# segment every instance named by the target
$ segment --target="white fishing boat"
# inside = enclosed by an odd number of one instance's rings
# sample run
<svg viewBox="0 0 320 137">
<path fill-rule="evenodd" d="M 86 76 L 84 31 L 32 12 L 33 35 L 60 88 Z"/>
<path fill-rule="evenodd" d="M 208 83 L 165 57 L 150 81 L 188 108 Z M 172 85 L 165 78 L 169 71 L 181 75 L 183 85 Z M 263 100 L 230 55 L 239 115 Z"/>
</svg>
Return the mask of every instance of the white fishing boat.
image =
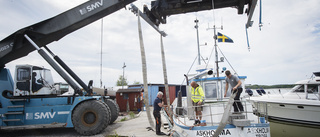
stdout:
<svg viewBox="0 0 320 137">
<path fill-rule="evenodd" d="M 178 96 L 171 105 L 171 110 L 166 110 L 164 114 L 166 119 L 168 120 L 169 128 L 171 130 L 172 136 L 183 137 L 241 137 L 239 136 L 248 137 L 270 137 L 270 125 L 263 117 L 259 118 L 253 114 L 252 105 L 244 100 L 242 103 L 244 107 L 244 111 L 242 113 L 234 112 L 231 109 L 233 106 L 235 94 L 231 94 L 231 89 L 230 87 L 226 98 L 224 95 L 225 87 L 226 83 L 224 75 L 225 67 L 220 72 L 218 63 L 223 61 L 225 57 L 218 61 L 217 46 L 217 36 L 215 36 L 216 72 L 213 72 L 213 68 L 206 64 L 204 65 L 198 64 L 197 73 L 192 75 L 185 75 L 187 84 L 187 97 L 181 97 L 181 92 L 178 93 Z M 194 81 L 203 88 L 205 99 L 203 107 L 201 123 L 194 125 L 195 121 L 195 113 L 191 99 L 191 86 L 187 83 Z M 242 81 L 242 88 L 245 89 L 244 82 L 247 77 L 245 76 L 239 76 L 233 73 L 236 76 Z M 200 53 L 198 50 L 198 60 L 200 57 Z"/>
<path fill-rule="evenodd" d="M 265 116 L 267 119 L 279 121 L 288 122 L 295 124 L 299 124 L 305 126 L 311 126 L 320 127 L 320 97 L 319 99 L 320 94 L 319 89 L 320 91 L 320 72 L 316 72 L 312 78 L 296 82 L 295 86 L 288 92 L 284 94 L 271 95 L 258 97 L 252 97 L 248 100 L 254 105 L 254 111 L 256 111 L 256 115 L 261 116 Z"/>
<path fill-rule="evenodd" d="M 200 78 L 192 79 L 192 80 L 197 82 L 203 89 L 206 97 L 205 102 L 203 106 L 202 117 L 202 123 L 194 126 L 194 118 L 195 116 L 193 107 L 191 101 L 191 93 L 190 91 L 191 87 L 187 88 L 187 97 L 182 97 L 180 106 L 179 104 L 179 98 L 176 98 L 172 105 L 173 109 L 173 113 L 172 119 L 166 116 L 171 123 L 169 121 L 169 127 L 173 130 L 177 131 L 177 136 L 188 137 L 209 137 L 213 136 L 228 137 L 237 137 L 241 136 L 250 137 L 270 137 L 270 128 L 269 123 L 266 122 L 264 118 L 259 118 L 252 113 L 252 105 L 247 102 L 243 101 L 242 103 L 245 111 L 242 113 L 234 113 L 231 111 L 233 100 L 235 93 L 233 96 L 229 94 L 227 98 L 223 98 L 224 89 L 225 81 L 225 77 L 216 77 L 204 76 Z M 237 76 L 244 82 L 246 76 Z M 210 70 L 202 72 L 205 73 L 210 72 Z M 227 92 L 230 93 L 232 92 L 230 91 Z"/>
</svg>

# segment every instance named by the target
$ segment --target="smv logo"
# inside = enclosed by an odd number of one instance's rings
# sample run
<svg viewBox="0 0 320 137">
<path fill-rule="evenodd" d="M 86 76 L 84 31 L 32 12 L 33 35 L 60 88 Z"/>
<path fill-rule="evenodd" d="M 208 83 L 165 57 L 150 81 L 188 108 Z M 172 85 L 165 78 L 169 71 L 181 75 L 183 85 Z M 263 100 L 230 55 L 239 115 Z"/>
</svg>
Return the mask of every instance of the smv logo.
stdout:
<svg viewBox="0 0 320 137">
<path fill-rule="evenodd" d="M 94 2 L 96 3 L 91 4 L 86 7 L 83 8 L 79 10 L 80 14 L 83 15 L 96 9 L 103 6 L 103 0 L 100 0 L 100 2 L 98 1 Z"/>
<path fill-rule="evenodd" d="M 46 113 L 42 112 L 38 113 L 40 112 L 36 112 L 34 118 L 35 119 L 47 119 L 51 118 L 51 119 L 55 116 L 56 112 L 52 112 L 54 113 L 50 112 L 44 112 Z"/>
<path fill-rule="evenodd" d="M 26 113 L 26 119 L 30 120 L 33 119 L 48 119 L 52 118 L 50 119 L 54 118 L 54 117 L 56 113 L 57 112 L 38 112 L 34 113 L 34 115 L 33 117 L 33 113 Z"/>
</svg>

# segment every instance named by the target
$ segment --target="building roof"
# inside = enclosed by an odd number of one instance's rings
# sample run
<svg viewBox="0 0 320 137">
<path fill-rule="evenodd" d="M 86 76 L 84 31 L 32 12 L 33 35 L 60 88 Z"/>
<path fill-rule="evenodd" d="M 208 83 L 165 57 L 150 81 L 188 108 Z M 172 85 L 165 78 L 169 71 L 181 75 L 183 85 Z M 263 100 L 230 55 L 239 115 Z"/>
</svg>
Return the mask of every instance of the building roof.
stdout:
<svg viewBox="0 0 320 137">
<path fill-rule="evenodd" d="M 134 84 L 132 85 L 128 85 L 128 88 L 139 87 L 143 88 L 145 86 L 142 84 Z M 150 83 L 149 82 L 148 86 L 153 86 L 154 85 L 158 86 L 163 87 L 166 85 L 164 84 Z M 168 84 L 168 86 L 181 86 L 181 85 L 179 84 Z M 184 86 L 186 85 L 182 85 L 183 86 Z"/>
<path fill-rule="evenodd" d="M 143 88 L 130 88 L 128 89 L 119 89 L 118 88 L 117 93 L 124 93 L 137 92 L 142 92 L 143 90 Z"/>
</svg>

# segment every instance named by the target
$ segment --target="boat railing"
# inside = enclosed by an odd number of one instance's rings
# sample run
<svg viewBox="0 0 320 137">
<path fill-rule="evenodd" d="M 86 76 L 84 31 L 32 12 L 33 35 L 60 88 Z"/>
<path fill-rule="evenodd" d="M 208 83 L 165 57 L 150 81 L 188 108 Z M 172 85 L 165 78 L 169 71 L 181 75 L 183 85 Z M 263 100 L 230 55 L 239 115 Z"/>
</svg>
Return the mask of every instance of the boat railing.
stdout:
<svg viewBox="0 0 320 137">
<path fill-rule="evenodd" d="M 270 98 L 275 97 L 273 96 L 271 95 L 281 95 L 282 98 L 284 98 L 283 94 L 289 92 L 289 90 L 285 89 L 268 89 L 267 91 L 266 89 L 266 93 L 269 99 Z M 284 90 L 284 92 L 282 91 Z"/>
<path fill-rule="evenodd" d="M 314 95 L 318 98 L 316 99 L 320 100 L 319 92 L 318 94 L 314 93 Z"/>
<path fill-rule="evenodd" d="M 256 107 L 257 107 L 254 112 L 254 114 L 255 114 L 260 117 L 264 117 L 267 122 L 268 120 L 268 111 L 267 102 L 255 102 L 257 103 Z"/>
<path fill-rule="evenodd" d="M 215 101 L 213 102 L 207 102 L 203 105 L 202 106 L 203 108 L 202 115 L 201 115 L 203 120 L 206 120 L 206 123 L 213 125 L 218 125 L 223 115 L 228 102 L 229 101 Z M 185 125 L 186 125 L 187 121 L 194 120 L 194 119 L 196 116 L 194 110 L 194 109 L 199 106 L 191 106 L 187 107 L 175 107 L 173 110 L 173 114 L 176 119 L 179 119 L 177 120 Z M 253 116 L 254 113 L 252 109 L 251 104 L 245 101 L 237 101 L 242 103 L 244 110 L 243 112 L 231 112 L 228 114 L 236 114 L 244 116 L 244 118 L 250 120 L 251 122 L 255 121 L 260 121 L 258 117 L 257 120 L 255 120 Z M 183 114 L 179 114 L 179 116 L 176 112 L 176 109 L 183 109 Z M 191 115 L 186 112 L 189 111 L 193 111 L 193 113 Z M 249 115 L 252 114 L 250 118 L 249 119 Z M 250 107 L 250 109 L 247 108 Z"/>
<path fill-rule="evenodd" d="M 299 92 L 295 92 L 295 93 L 299 98 L 300 100 L 301 98 L 301 96 L 297 93 Z M 306 96 L 306 98 L 307 98 L 307 97 Z"/>
</svg>

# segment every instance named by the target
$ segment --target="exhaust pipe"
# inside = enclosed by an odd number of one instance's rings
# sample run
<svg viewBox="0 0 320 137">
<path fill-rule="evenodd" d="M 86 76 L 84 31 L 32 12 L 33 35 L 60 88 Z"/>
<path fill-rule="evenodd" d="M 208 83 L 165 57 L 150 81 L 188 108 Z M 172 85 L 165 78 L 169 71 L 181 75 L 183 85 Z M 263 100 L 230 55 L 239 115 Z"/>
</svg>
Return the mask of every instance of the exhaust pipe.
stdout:
<svg viewBox="0 0 320 137">
<path fill-rule="evenodd" d="M 213 71 L 211 70 L 206 70 L 188 79 L 191 80 L 202 77 L 208 75 L 212 75 L 213 73 Z"/>
</svg>

